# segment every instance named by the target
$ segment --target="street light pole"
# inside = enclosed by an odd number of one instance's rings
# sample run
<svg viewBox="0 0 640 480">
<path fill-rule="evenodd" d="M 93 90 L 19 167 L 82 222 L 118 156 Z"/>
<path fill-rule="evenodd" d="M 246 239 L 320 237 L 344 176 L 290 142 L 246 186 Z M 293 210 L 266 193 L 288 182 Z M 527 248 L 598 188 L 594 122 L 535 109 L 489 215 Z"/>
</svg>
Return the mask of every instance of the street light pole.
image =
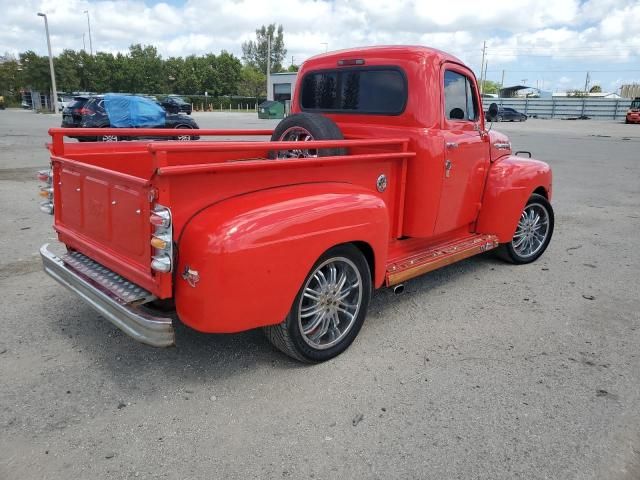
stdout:
<svg viewBox="0 0 640 480">
<path fill-rule="evenodd" d="M 266 74 L 267 86 L 267 100 L 269 100 L 270 94 L 270 80 L 271 58 L 271 37 L 272 36 L 268 35 L 267 40 L 267 64 L 266 68 L 267 68 Z"/>
<path fill-rule="evenodd" d="M 37 15 L 44 18 L 48 50 L 49 58 L 50 72 L 51 76 L 53 99 L 54 111 L 56 114 L 59 113 L 57 91 L 53 59 L 51 47 L 47 16 L 43 13 L 37 13 Z"/>
<path fill-rule="evenodd" d="M 90 52 L 91 56 L 93 56 L 92 39 L 91 30 L 90 19 L 90 15 L 88 10 L 85 10 L 84 12 L 87 16 L 88 29 L 90 45 Z"/>
</svg>

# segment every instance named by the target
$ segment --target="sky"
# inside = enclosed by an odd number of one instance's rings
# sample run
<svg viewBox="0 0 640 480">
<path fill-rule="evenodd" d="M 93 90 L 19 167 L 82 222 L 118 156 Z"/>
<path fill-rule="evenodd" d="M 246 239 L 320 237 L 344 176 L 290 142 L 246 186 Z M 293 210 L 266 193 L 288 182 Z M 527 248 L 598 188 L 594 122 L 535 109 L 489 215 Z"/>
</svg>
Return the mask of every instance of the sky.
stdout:
<svg viewBox="0 0 640 480">
<path fill-rule="evenodd" d="M 84 33 L 86 49 L 90 50 L 86 10 L 90 13 L 93 51 L 125 52 L 132 43 L 155 45 L 163 57 L 220 52 L 226 50 L 240 57 L 242 42 L 255 38 L 255 29 L 263 24 L 276 23 L 283 25 L 288 55 L 284 65 L 299 64 L 313 55 L 329 50 L 371 45 L 406 44 L 431 46 L 452 53 L 472 67 L 479 77 L 483 42 L 487 43 L 488 79 L 501 83 L 504 70 L 504 85 L 524 84 L 553 91 L 584 88 L 586 76 L 590 71 L 590 85 L 599 84 L 604 91 L 616 91 L 622 83 L 640 83 L 640 0 L 495 0 L 488 2 L 465 0 L 444 1 L 378 0 L 119 0 L 99 1 L 77 0 L 0 0 L 0 10 L 3 14 L 3 27 L 0 31 L 0 54 L 32 50 L 44 56 L 47 52 L 43 21 L 36 13 L 47 13 L 54 55 L 65 49 L 82 50 Z"/>
</svg>

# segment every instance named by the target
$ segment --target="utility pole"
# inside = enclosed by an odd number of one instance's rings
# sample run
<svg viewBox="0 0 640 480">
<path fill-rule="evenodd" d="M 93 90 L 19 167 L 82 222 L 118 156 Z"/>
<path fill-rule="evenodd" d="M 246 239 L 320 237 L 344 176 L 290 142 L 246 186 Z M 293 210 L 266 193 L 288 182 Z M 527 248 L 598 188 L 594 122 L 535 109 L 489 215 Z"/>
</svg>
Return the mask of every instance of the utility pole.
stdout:
<svg viewBox="0 0 640 480">
<path fill-rule="evenodd" d="M 53 59 L 50 41 L 50 37 L 49 33 L 47 16 L 43 13 L 37 13 L 37 15 L 44 18 L 48 50 L 49 58 L 50 71 L 52 86 L 52 93 L 53 99 L 54 111 L 57 115 L 59 113 L 58 104 L 57 91 Z"/>
<path fill-rule="evenodd" d="M 93 56 L 92 39 L 91 30 L 90 19 L 90 15 L 88 10 L 85 10 L 84 12 L 87 16 L 88 30 L 89 34 L 90 48 L 90 52 L 91 56 Z"/>
<path fill-rule="evenodd" d="M 484 91 L 484 87 L 483 74 L 485 61 L 486 47 L 486 41 L 483 41 L 482 58 L 481 62 L 480 81 L 480 91 L 481 95 L 482 95 Z"/>
<path fill-rule="evenodd" d="M 487 77 L 488 61 L 488 57 L 485 62 L 484 74 L 483 87 L 483 91 L 484 89 L 484 84 L 486 81 Z"/>
<path fill-rule="evenodd" d="M 585 95 L 588 91 L 590 79 L 590 75 L 588 71 L 586 74 L 586 76 L 584 89 Z"/>
<path fill-rule="evenodd" d="M 505 71 L 503 68 L 502 72 L 501 83 L 501 91 L 504 87 L 504 81 Z"/>
<path fill-rule="evenodd" d="M 271 37 L 268 33 L 267 44 L 267 70 L 266 74 L 267 84 L 267 100 L 269 99 L 270 95 L 269 89 L 270 71 L 271 49 Z"/>
</svg>

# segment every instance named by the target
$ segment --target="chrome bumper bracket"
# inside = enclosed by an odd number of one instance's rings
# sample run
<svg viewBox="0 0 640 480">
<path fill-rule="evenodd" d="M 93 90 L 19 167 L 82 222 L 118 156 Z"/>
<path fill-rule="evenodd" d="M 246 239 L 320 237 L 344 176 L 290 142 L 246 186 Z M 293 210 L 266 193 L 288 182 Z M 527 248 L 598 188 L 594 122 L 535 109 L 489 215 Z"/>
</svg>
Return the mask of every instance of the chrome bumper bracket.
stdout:
<svg viewBox="0 0 640 480">
<path fill-rule="evenodd" d="M 40 250 L 44 271 L 58 282 L 78 295 L 94 309 L 129 336 L 143 343 L 158 347 L 167 347 L 175 344 L 175 337 L 171 317 L 162 317 L 156 316 L 137 305 L 142 301 L 147 301 L 153 298 L 151 294 L 91 260 L 81 254 L 71 253 L 60 258 L 48 249 L 49 244 L 44 244 Z"/>
</svg>

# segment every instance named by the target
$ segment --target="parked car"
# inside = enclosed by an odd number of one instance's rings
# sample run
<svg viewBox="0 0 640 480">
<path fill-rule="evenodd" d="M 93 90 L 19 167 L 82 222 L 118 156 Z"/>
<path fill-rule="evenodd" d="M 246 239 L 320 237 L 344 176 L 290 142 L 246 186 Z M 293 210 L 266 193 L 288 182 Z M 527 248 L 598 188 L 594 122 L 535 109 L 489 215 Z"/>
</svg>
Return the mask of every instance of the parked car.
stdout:
<svg viewBox="0 0 640 480">
<path fill-rule="evenodd" d="M 77 123 L 76 116 L 72 114 L 71 119 L 63 113 L 63 120 L 62 127 L 97 128 L 108 128 L 112 126 L 112 121 L 109 117 L 105 108 L 105 95 L 96 95 L 87 97 L 79 111 L 80 119 Z M 186 130 L 199 129 L 198 125 L 191 117 L 181 114 L 174 114 L 166 113 L 164 123 L 150 128 L 162 128 L 177 129 L 185 131 L 171 138 L 179 140 L 188 140 L 197 139 L 200 137 L 186 133 Z M 166 140 L 167 136 L 131 136 L 117 135 L 111 133 L 95 137 L 80 136 L 74 137 L 81 141 L 119 141 L 141 139 L 151 139 Z M 145 97 L 127 95 L 126 97 L 137 99 L 143 99 L 158 105 L 158 108 L 162 108 L 156 101 Z M 136 127 L 136 125 L 126 125 L 130 127 Z M 70 120 L 73 124 L 67 124 Z M 81 100 L 77 102 L 80 104 Z"/>
<path fill-rule="evenodd" d="M 42 211 L 56 212 L 53 222 L 64 253 L 56 254 L 45 245 L 41 248 L 44 270 L 130 336 L 153 346 L 174 345 L 174 320 L 202 332 L 232 333 L 262 327 L 268 339 L 283 352 L 303 362 L 323 362 L 341 353 L 353 342 L 364 322 L 373 288 L 391 287 L 398 293 L 409 279 L 493 249 L 511 264 L 528 264 L 539 258 L 550 243 L 554 227 L 551 168 L 546 163 L 514 154 L 508 136 L 487 128 L 474 72 L 456 58 L 437 50 L 421 47 L 395 46 L 343 50 L 313 57 L 301 65 L 290 114 L 277 125 L 269 141 L 226 141 L 199 143 L 157 142 L 152 145 L 112 145 L 107 149 L 91 144 L 66 144 L 63 138 L 74 130 L 50 129 L 52 172 L 40 172 L 44 182 Z M 265 135 L 265 130 L 237 130 L 236 136 Z M 209 131 L 205 135 L 230 136 L 229 130 Z M 104 135 L 121 135 L 119 129 L 106 129 Z"/>
<path fill-rule="evenodd" d="M 80 126 L 82 119 L 84 105 L 85 105 L 91 96 L 86 95 L 79 95 L 81 96 L 76 96 L 66 105 L 62 111 L 62 122 L 61 126 L 67 128 L 75 128 Z"/>
<path fill-rule="evenodd" d="M 168 113 L 185 113 L 189 115 L 192 113 L 192 105 L 184 100 L 182 97 L 175 95 L 169 95 L 163 99 L 159 102 Z"/>
<path fill-rule="evenodd" d="M 484 116 L 490 121 L 495 121 L 499 122 L 506 121 L 520 121 L 518 122 L 526 121 L 528 117 L 527 115 L 509 107 L 498 107 L 498 113 L 494 117 L 490 117 L 486 111 Z"/>
<path fill-rule="evenodd" d="M 629 109 L 626 114 L 625 123 L 629 124 L 630 123 L 640 123 L 640 97 L 636 97 L 632 102 Z"/>
</svg>

